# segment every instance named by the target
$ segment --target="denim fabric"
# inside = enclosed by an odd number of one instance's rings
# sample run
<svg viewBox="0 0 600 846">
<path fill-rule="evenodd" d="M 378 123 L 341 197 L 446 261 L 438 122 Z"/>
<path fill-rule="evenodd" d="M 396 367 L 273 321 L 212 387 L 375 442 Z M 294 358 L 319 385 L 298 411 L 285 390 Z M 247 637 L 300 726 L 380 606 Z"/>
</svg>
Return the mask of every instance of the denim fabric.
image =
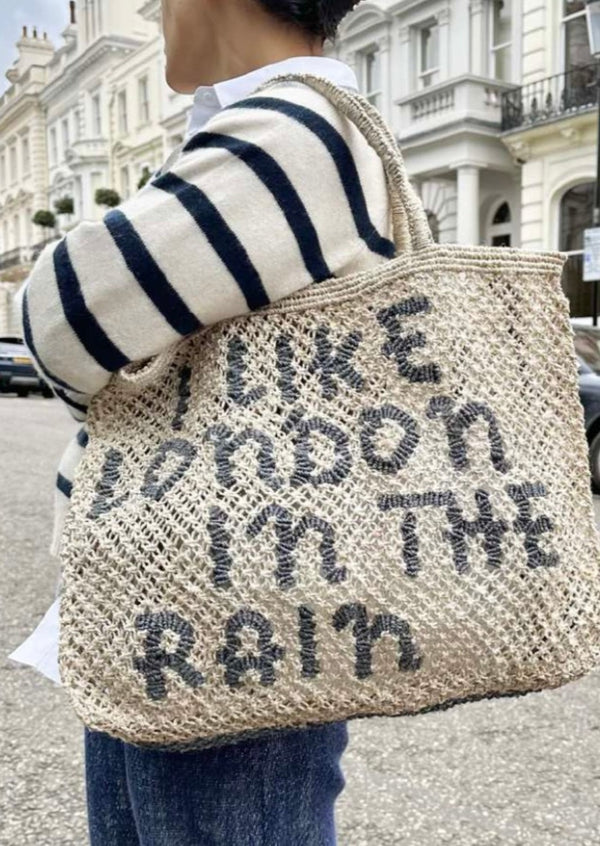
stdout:
<svg viewBox="0 0 600 846">
<path fill-rule="evenodd" d="M 102 733 L 85 730 L 86 785 L 91 846 L 335 846 L 334 803 L 345 785 L 339 762 L 348 741 L 346 722 L 283 732 L 226 746 L 216 747 L 194 752 L 169 752 L 137 748 Z"/>
</svg>

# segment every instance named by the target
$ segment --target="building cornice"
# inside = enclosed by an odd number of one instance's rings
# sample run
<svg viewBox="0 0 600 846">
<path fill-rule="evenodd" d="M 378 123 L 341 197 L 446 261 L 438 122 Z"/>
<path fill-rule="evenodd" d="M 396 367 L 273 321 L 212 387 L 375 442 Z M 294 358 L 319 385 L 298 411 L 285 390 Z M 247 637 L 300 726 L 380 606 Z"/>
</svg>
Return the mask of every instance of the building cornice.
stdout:
<svg viewBox="0 0 600 846">
<path fill-rule="evenodd" d="M 110 53 L 118 53 L 126 55 L 147 43 L 145 39 L 137 39 L 120 36 L 103 36 L 85 50 L 82 54 L 65 67 L 61 75 L 48 83 L 41 94 L 40 98 L 45 105 L 62 91 L 74 84 L 75 78 L 80 75 L 87 69 L 97 63 L 106 55 Z"/>
<path fill-rule="evenodd" d="M 474 118 L 464 117 L 454 121 L 438 125 L 429 129 L 409 134 L 399 133 L 399 139 L 403 150 L 408 150 L 415 146 L 420 146 L 426 144 L 438 143 L 441 139 L 462 134 L 484 138 L 490 138 L 497 141 L 501 140 L 499 124 Z"/>
<path fill-rule="evenodd" d="M 177 112 L 171 114 L 164 118 L 159 124 L 167 131 L 178 129 L 180 124 L 182 121 L 187 124 L 190 110 L 192 107 L 192 103 L 190 102 L 189 106 L 184 107 Z"/>
<path fill-rule="evenodd" d="M 425 97 L 429 97 L 447 89 L 468 82 L 490 87 L 498 90 L 505 91 L 511 90 L 518 87 L 512 84 L 502 82 L 496 79 L 472 74 L 461 74 L 463 75 L 448 78 L 434 85 L 414 91 L 408 95 L 394 100 L 394 104 L 402 106 Z"/>
<path fill-rule="evenodd" d="M 161 5 L 160 0 L 145 0 L 137 10 L 138 14 L 145 19 L 150 21 L 159 22 L 161 15 Z"/>
<path fill-rule="evenodd" d="M 22 95 L 17 99 L 5 107 L 5 110 L 0 109 L 0 129 L 3 136 L 4 134 L 6 125 L 24 116 L 25 113 L 34 110 L 38 110 L 41 108 L 39 100 L 39 94 L 33 92 Z"/>
</svg>

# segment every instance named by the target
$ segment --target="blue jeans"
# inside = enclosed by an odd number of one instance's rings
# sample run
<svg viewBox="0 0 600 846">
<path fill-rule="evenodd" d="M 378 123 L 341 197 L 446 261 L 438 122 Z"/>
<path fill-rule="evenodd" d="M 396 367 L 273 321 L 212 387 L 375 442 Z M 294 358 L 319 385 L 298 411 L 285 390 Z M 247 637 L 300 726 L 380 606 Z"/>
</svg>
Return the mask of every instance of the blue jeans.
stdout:
<svg viewBox="0 0 600 846">
<path fill-rule="evenodd" d="M 189 752 L 170 752 L 138 748 L 102 733 L 85 730 L 85 751 L 88 816 L 91 846 L 333 846 L 335 842 L 334 803 L 345 785 L 339 762 L 348 740 L 346 723 L 334 723 L 324 726 L 283 732 L 234 744 Z"/>
</svg>

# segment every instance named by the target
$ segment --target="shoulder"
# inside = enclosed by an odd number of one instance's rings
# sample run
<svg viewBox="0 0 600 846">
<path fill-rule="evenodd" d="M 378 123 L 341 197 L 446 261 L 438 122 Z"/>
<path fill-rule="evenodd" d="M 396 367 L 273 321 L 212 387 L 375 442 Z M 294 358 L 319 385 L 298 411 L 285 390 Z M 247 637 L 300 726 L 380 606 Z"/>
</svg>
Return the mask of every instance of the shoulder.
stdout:
<svg viewBox="0 0 600 846">
<path fill-rule="evenodd" d="M 306 161 L 308 165 L 323 157 L 332 160 L 340 166 L 348 166 L 348 157 L 355 160 L 360 169 L 382 170 L 380 160 L 359 129 L 332 104 L 323 94 L 299 82 L 285 82 L 253 94 L 227 107 L 208 121 L 203 130 L 190 140 L 184 149 L 189 152 L 204 147 L 209 141 L 208 135 L 231 136 L 274 152 L 284 154 L 287 150 L 297 155 L 301 153 L 313 156 L 312 162 Z M 218 144 L 220 139 L 213 139 L 212 143 Z"/>
</svg>

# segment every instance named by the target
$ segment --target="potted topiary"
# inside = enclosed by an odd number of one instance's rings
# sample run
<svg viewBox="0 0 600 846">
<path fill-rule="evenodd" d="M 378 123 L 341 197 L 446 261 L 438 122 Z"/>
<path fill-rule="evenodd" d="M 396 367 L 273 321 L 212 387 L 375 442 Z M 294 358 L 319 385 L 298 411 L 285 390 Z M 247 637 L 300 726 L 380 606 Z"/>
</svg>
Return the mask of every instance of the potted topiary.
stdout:
<svg viewBox="0 0 600 846">
<path fill-rule="evenodd" d="M 72 198 L 68 196 L 63 197 L 58 199 L 54 202 L 54 207 L 57 214 L 60 215 L 71 216 L 74 212 L 74 202 Z"/>
<path fill-rule="evenodd" d="M 98 188 L 95 194 L 95 201 L 97 205 L 113 208 L 121 203 L 121 199 L 119 195 L 115 190 L 106 188 Z"/>
<path fill-rule="evenodd" d="M 52 211 L 48 210 L 37 210 L 33 216 L 32 221 L 35 225 L 39 226 L 44 229 L 55 229 L 56 225 L 56 218 Z"/>
<path fill-rule="evenodd" d="M 72 198 L 68 196 L 64 196 L 54 201 L 54 207 L 59 221 L 60 229 L 64 232 L 68 231 L 71 227 L 71 221 L 74 210 L 74 203 Z"/>
<path fill-rule="evenodd" d="M 150 179 L 152 174 L 149 168 L 145 166 L 142 171 L 142 175 L 137 184 L 138 190 L 142 189 Z"/>
</svg>

